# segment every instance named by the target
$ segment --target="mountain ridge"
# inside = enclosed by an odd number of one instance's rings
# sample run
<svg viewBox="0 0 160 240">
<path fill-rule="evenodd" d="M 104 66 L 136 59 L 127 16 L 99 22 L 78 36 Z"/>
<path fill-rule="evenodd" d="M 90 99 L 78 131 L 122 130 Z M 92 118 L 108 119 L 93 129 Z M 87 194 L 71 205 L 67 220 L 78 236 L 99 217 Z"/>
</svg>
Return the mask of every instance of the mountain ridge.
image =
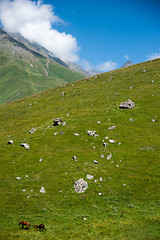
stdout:
<svg viewBox="0 0 160 240">
<path fill-rule="evenodd" d="M 126 62 L 125 63 L 122 67 L 122 68 L 126 67 L 131 66 L 134 64 L 131 60 L 129 60 Z"/>
<path fill-rule="evenodd" d="M 48 89 L 55 86 L 80 79 L 85 76 L 75 71 L 70 70 L 67 65 L 57 58 L 53 56 L 51 57 L 45 56 L 43 52 L 48 51 L 44 49 L 40 53 L 18 41 L 19 40 L 14 39 L 7 33 L 1 29 L 0 32 L 0 80 L 1 85 L 0 86 L 1 95 L 0 98 L 0 104 L 27 96 L 43 90 Z M 49 54 L 48 52 L 45 54 Z"/>
</svg>

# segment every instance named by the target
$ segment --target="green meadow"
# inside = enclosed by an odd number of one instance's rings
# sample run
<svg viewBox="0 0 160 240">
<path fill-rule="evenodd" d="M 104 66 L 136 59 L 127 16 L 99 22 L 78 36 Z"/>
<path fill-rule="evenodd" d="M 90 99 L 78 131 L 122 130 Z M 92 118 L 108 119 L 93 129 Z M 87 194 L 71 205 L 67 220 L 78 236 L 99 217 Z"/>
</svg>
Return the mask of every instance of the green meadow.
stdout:
<svg viewBox="0 0 160 240">
<path fill-rule="evenodd" d="M 0 93 L 1 91 L 0 100 L 0 104 L 1 104 L 22 98 L 37 93 L 37 92 L 52 88 L 58 85 L 70 82 L 81 79 L 85 76 L 77 72 L 73 72 L 67 68 L 60 65 L 55 62 L 44 57 L 39 54 L 37 57 L 29 56 L 25 53 L 20 53 L 13 57 L 9 50 L 6 49 L 5 52 L 0 50 Z"/>
<path fill-rule="evenodd" d="M 111 240 L 160 240 L 160 104 L 160 59 L 151 61 L 76 81 L 15 101 L 0 106 L 0 117 L 1 121 L 0 128 L 0 161 L 1 165 L 0 172 L 0 239 L 9 240 L 13 239 L 30 240 L 80 240 L 84 239 Z M 83 193 L 76 193 L 74 189 L 74 182 L 81 178 L 88 182 L 88 189 Z M 135 109 L 119 109 L 119 104 L 130 98 L 135 104 Z M 22 220 L 31 222 L 30 230 L 21 229 L 17 224 Z M 54 118 L 61 118 L 67 125 L 53 126 Z M 47 231 L 41 232 L 34 229 L 34 225 L 38 225 L 43 223 Z M 87 130 L 96 131 L 97 137 L 87 135 Z M 31 148 L 27 150 L 20 146 L 21 143 L 28 143 Z M 36 129 L 34 133 L 28 134 L 32 127 Z M 87 177 L 88 173 L 94 177 L 90 181 Z M 117 126 L 112 131 L 107 129 L 112 126 Z M 13 140 L 13 144 L 7 145 L 9 140 Z M 39 192 L 43 186 L 45 193 Z M 77 156 L 77 161 L 73 160 L 73 156 Z M 113 154 L 111 158 L 107 159 L 109 154 Z M 103 146 L 104 141 L 108 146 Z M 105 158 L 100 158 L 102 153 Z M 116 141 L 111 144 L 110 140 Z M 93 160 L 98 161 L 96 165 Z"/>
</svg>

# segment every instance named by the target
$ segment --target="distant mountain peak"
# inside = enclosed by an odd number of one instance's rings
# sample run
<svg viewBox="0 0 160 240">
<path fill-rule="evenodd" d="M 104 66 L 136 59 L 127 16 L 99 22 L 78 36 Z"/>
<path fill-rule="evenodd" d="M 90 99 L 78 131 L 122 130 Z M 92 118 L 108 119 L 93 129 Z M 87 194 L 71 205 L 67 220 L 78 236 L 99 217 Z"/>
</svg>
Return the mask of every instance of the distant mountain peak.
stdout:
<svg viewBox="0 0 160 240">
<path fill-rule="evenodd" d="M 122 67 L 127 67 L 135 64 L 130 60 L 129 60 L 121 67 L 124 68 Z"/>
</svg>

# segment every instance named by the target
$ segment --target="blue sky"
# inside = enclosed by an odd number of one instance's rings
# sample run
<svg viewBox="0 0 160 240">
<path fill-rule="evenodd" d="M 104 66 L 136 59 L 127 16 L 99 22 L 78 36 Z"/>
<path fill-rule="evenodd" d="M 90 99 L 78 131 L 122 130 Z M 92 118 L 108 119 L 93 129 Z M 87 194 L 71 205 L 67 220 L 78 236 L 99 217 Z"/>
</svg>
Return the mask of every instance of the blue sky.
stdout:
<svg viewBox="0 0 160 240">
<path fill-rule="evenodd" d="M 121 67 L 128 58 L 134 63 L 142 62 L 155 57 L 160 57 L 160 5 L 159 1 L 153 0 L 109 0 L 83 0 L 79 1 L 73 0 L 45 0 L 40 3 L 43 4 L 51 4 L 54 8 L 54 14 L 64 21 L 62 23 L 61 21 L 52 23 L 52 27 L 61 33 L 71 34 L 76 40 L 77 48 L 78 49 L 77 54 L 79 58 L 77 62 L 85 67 L 97 69 L 105 63 L 114 63 L 113 68 Z M 110 68 L 106 67 L 106 71 Z"/>
</svg>

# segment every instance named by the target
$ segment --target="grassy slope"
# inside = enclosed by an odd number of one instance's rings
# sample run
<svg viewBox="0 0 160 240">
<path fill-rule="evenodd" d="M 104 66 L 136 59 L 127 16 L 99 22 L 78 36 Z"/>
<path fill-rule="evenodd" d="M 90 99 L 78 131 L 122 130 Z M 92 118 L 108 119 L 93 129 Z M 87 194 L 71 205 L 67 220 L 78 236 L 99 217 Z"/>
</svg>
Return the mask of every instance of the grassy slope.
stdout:
<svg viewBox="0 0 160 240">
<path fill-rule="evenodd" d="M 159 179 L 160 159 L 160 142 L 159 138 L 160 116 L 159 112 L 160 106 L 159 98 L 160 94 L 160 59 L 140 64 L 100 75 L 96 78 L 90 78 L 78 81 L 73 84 L 67 84 L 65 88 L 55 88 L 21 100 L 2 105 L 0 114 L 1 122 L 0 130 L 1 188 L 0 202 L 1 206 L 1 222 L 0 239 L 6 239 L 109 239 L 126 240 L 135 239 L 152 240 L 159 239 L 160 231 L 159 209 L 160 203 L 160 184 Z M 88 181 L 89 186 L 85 193 L 81 194 L 74 193 L 73 184 L 78 178 L 83 178 Z M 131 110 L 119 110 L 118 105 L 129 98 L 135 102 L 136 107 Z M 27 220 L 31 222 L 32 226 L 30 231 L 21 230 L 17 224 L 22 220 Z M 55 117 L 60 117 L 67 122 L 67 126 L 51 127 Z M 32 225 L 44 223 L 47 229 L 46 233 L 41 233 L 34 230 Z M 103 141 L 107 135 L 117 143 L 109 144 L 107 148 L 103 147 Z M 96 130 L 99 136 L 95 138 L 86 135 L 86 130 Z M 29 143 L 30 149 L 26 150 L 20 146 L 21 141 Z M 94 174 L 94 180 L 87 180 L 86 174 Z M 37 129 L 35 133 L 29 135 L 29 130 L 33 127 Z M 46 189 L 46 194 L 38 192 L 42 186 Z M 113 125 L 117 126 L 115 130 L 108 131 L 108 128 Z M 5 145 L 10 139 L 14 141 L 13 145 Z M 77 162 L 70 158 L 75 155 L 79 158 Z M 107 161 L 107 155 L 112 153 L 112 159 Z M 61 92 L 66 92 L 66 96 L 61 96 Z M 105 158 L 101 159 L 101 154 L 105 154 Z M 44 158 L 42 162 L 38 162 L 40 158 Z M 98 160 L 98 164 L 94 164 L 94 160 Z M 64 130 L 63 136 L 59 133 Z M 73 134 L 80 133 L 79 137 Z M 153 123 L 151 119 L 157 120 Z M 15 179 L 21 177 L 20 181 Z M 58 131 L 58 135 L 53 134 Z M 146 68 L 147 72 L 143 72 Z M 124 212 L 123 217 L 120 216 Z"/>
<path fill-rule="evenodd" d="M 48 69 L 46 66 L 46 59 L 44 58 L 27 59 L 27 57 L 23 59 L 19 56 L 12 57 L 9 53 L 4 53 L 0 53 L 0 90 L 1 94 L 0 99 L 0 104 L 31 95 L 36 93 L 65 83 L 74 81 L 83 78 L 83 75 L 76 72 L 72 72 L 68 69 L 52 61 L 50 61 Z M 48 76 L 46 75 L 46 71 L 48 72 Z M 31 62 L 32 66 L 29 64 Z"/>
</svg>

